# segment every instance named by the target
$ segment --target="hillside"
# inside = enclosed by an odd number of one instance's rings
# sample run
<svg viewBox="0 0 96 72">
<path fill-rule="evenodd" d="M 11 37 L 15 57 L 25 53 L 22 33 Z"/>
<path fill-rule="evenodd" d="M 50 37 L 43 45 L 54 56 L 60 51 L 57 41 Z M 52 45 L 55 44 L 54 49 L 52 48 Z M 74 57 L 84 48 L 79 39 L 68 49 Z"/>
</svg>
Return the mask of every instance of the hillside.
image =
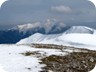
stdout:
<svg viewBox="0 0 96 72">
<path fill-rule="evenodd" d="M 3 71 L 8 72 L 65 72 L 63 71 L 68 72 L 86 72 L 91 71 L 94 67 L 96 63 L 96 51 L 92 51 L 92 50 L 76 48 L 68 46 L 57 45 L 51 44 L 33 44 L 17 45 L 13 45 L 9 44 L 11 45 L 0 45 L 0 70 L 2 69 Z"/>
<path fill-rule="evenodd" d="M 44 34 L 36 33 L 32 35 L 27 38 L 23 39 L 16 43 L 19 44 L 28 44 L 35 43 L 50 44 L 65 45 L 69 46 L 73 46 L 81 48 L 86 48 L 94 50 L 96 46 L 96 38 L 95 29 L 94 31 L 92 29 L 88 28 L 86 29 L 89 30 L 85 33 L 86 32 L 82 33 L 78 33 L 80 32 L 76 33 L 78 32 L 74 33 L 69 32 L 68 34 L 68 30 L 63 33 L 57 34 L 50 34 L 48 35 Z M 92 31 L 94 32 L 90 33 L 90 31 Z M 74 28 L 72 31 L 73 32 Z"/>
</svg>

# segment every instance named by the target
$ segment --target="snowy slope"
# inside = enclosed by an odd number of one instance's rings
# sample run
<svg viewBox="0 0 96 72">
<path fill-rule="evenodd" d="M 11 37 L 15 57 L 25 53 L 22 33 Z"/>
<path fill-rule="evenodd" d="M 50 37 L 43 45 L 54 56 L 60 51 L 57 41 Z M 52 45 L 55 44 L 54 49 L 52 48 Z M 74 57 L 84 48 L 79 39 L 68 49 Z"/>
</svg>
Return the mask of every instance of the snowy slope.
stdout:
<svg viewBox="0 0 96 72">
<path fill-rule="evenodd" d="M 94 68 L 94 69 L 89 72 L 96 72 L 96 64 Z"/>
<path fill-rule="evenodd" d="M 94 34 L 95 30 L 91 29 L 92 28 L 84 27 L 87 28 L 88 31 L 84 30 L 82 30 L 87 32 L 82 33 L 71 33 L 71 30 L 70 33 L 68 33 L 64 32 L 66 33 L 56 34 L 45 35 L 43 34 L 37 33 L 27 38 L 23 39 L 16 44 L 24 44 L 37 43 L 52 44 L 67 45 L 69 45 L 79 47 L 86 47 L 91 48 L 92 46 L 92 49 L 96 49 L 96 48 L 93 47 L 96 47 L 96 34 Z M 90 31 L 93 31 L 92 34 Z M 74 28 L 72 31 L 73 32 Z M 77 31 L 77 28 L 76 29 Z"/>
<path fill-rule="evenodd" d="M 77 33 L 67 34 L 63 34 L 49 35 L 45 35 L 38 33 L 37 33 L 33 35 L 18 42 L 17 44 L 24 44 L 37 43 L 50 44 L 66 45 L 70 45 L 80 47 L 88 47 L 88 48 L 92 47 L 93 50 L 95 46 L 96 48 L 96 35 L 94 34 L 82 34 L 78 33 L 77 35 Z"/>
<path fill-rule="evenodd" d="M 63 41 L 65 41 L 71 43 L 75 43 L 73 44 L 77 43 L 75 44 L 80 44 L 83 45 L 81 44 L 85 45 L 89 45 L 96 46 L 96 35 L 90 34 L 83 34 L 77 33 L 79 34 L 75 33 L 72 33 L 74 34 L 64 34 L 58 38 L 58 40 Z"/>
<path fill-rule="evenodd" d="M 73 26 L 65 32 L 66 34 L 71 33 L 84 33 L 93 34 L 95 30 L 91 28 L 84 26 Z"/>
<path fill-rule="evenodd" d="M 2 67 L 0 64 L 0 72 L 6 72 Z"/>
<path fill-rule="evenodd" d="M 58 49 L 54 49 L 40 48 L 36 48 L 29 45 L 0 45 L 0 66 L 1 64 L 0 68 L 0 72 L 4 72 L 7 71 L 5 72 L 37 72 L 41 71 L 41 67 L 43 67 L 46 65 L 38 63 L 41 62 L 40 59 L 47 56 L 54 55 L 60 55 L 58 56 L 62 55 L 66 55 L 66 52 L 62 52 L 62 51 Z M 21 54 L 29 51 L 32 52 L 35 53 L 33 52 L 37 52 L 40 54 L 32 54 L 32 56 L 26 56 Z M 72 50 L 68 49 L 69 50 L 65 49 L 65 51 L 72 52 L 74 51 L 71 49 Z M 2 70 L 2 67 L 4 69 Z M 78 50 L 77 51 L 78 53 Z M 29 68 L 31 69 L 28 69 Z M 3 70 L 6 70 L 4 71 Z"/>
<path fill-rule="evenodd" d="M 45 44 L 47 43 L 50 44 L 48 43 L 54 44 L 58 41 L 54 41 L 60 36 L 62 35 L 60 34 L 56 34 L 50 35 L 52 34 L 48 35 L 44 35 L 40 33 L 35 33 L 34 35 L 30 36 L 27 38 L 20 40 L 22 41 L 17 42 L 17 44 L 24 44 L 37 43 L 45 43 Z M 55 43 L 53 43 L 53 42 L 54 42 Z"/>
<path fill-rule="evenodd" d="M 64 46 L 64 48 L 60 49 L 57 48 L 61 46 L 59 46 L 56 48 L 51 48 L 53 47 L 49 48 L 38 48 L 35 46 L 31 44 L 27 45 L 15 45 L 17 44 L 11 45 L 12 44 L 8 45 L 0 45 L 0 72 L 40 72 L 40 71 L 44 72 L 46 71 L 42 71 L 42 67 L 45 67 L 46 65 L 39 62 L 42 62 L 41 59 L 52 55 L 63 56 L 64 56 L 70 53 L 75 52 L 87 52 L 87 50 L 84 50 L 84 51 L 77 48 L 76 50 L 76 48 Z M 27 52 L 32 52 L 32 54 L 27 56 L 28 55 L 25 55 L 23 54 Z M 92 72 L 94 71 L 95 72 L 93 69 Z M 50 72 L 52 71 L 47 71 Z"/>
</svg>

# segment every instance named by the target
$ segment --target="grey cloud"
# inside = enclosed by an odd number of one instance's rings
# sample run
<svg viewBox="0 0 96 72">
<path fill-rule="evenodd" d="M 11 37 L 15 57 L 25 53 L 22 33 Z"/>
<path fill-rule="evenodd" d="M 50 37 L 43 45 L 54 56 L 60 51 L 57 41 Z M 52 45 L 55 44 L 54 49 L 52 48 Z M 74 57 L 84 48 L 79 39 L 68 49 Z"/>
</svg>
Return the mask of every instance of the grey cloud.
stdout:
<svg viewBox="0 0 96 72">
<path fill-rule="evenodd" d="M 5 25 L 16 24 L 14 25 L 18 24 L 29 23 L 36 21 L 43 21 L 49 18 L 55 18 L 61 20 L 65 22 L 72 22 L 72 21 L 76 22 L 80 22 L 80 21 L 82 22 L 87 21 L 85 22 L 90 21 L 96 21 L 96 10 L 93 4 L 87 0 L 9 0 L 3 4 L 0 10 L 0 25 Z"/>
<path fill-rule="evenodd" d="M 68 13 L 72 12 L 71 8 L 67 6 L 61 5 L 59 6 L 51 7 L 52 10 L 57 12 L 64 13 Z"/>
</svg>

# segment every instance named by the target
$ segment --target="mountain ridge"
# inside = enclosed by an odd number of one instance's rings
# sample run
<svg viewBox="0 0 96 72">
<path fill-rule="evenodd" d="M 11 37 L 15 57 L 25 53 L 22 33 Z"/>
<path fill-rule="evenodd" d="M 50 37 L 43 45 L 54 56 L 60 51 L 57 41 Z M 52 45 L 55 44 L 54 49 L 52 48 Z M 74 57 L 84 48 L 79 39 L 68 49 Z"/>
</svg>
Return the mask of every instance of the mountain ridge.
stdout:
<svg viewBox="0 0 96 72">
<path fill-rule="evenodd" d="M 88 27 L 83 26 L 84 28 L 85 30 L 82 30 L 85 32 L 83 32 L 81 33 L 82 28 L 81 29 L 81 31 L 79 28 L 80 32 L 76 33 L 78 32 L 74 33 L 76 32 L 72 33 L 73 31 L 68 33 L 68 30 L 66 34 L 66 31 L 62 33 L 58 34 L 53 34 L 45 35 L 47 34 L 36 33 L 32 35 L 27 38 L 23 39 L 16 43 L 19 44 L 27 44 L 36 43 L 47 44 L 51 44 L 64 45 L 68 45 L 79 46 L 80 47 L 81 46 L 90 48 L 88 47 L 96 47 L 96 43 L 95 45 L 96 41 L 96 33 L 95 35 L 96 30 L 92 29 Z M 86 28 L 89 29 L 87 32 L 85 31 L 86 29 Z M 76 26 L 77 28 L 82 26 Z M 92 31 L 91 33 L 89 32 Z M 69 29 L 70 31 L 70 28 Z"/>
<path fill-rule="evenodd" d="M 5 31 L 0 31 L 0 44 L 6 44 L 15 43 L 22 39 L 23 39 L 30 36 L 31 35 L 38 32 L 44 34 L 52 34 L 61 33 L 65 31 L 69 28 L 71 27 L 69 26 L 68 26 L 65 24 L 61 22 L 56 20 L 52 20 L 48 19 L 47 21 L 43 23 L 41 22 L 30 23 L 21 25 L 18 25 L 12 28 Z"/>
</svg>

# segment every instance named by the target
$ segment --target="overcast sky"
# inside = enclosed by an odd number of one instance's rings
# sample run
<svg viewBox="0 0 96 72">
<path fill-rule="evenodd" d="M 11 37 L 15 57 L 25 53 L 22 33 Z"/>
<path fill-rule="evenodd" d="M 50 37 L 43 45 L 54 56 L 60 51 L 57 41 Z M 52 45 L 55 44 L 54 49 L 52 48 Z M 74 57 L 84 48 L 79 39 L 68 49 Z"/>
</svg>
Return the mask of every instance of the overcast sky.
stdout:
<svg viewBox="0 0 96 72">
<path fill-rule="evenodd" d="M 78 22 L 76 23 L 83 22 L 96 22 L 96 11 L 95 7 L 92 3 L 87 0 L 9 0 L 3 4 L 0 10 L 0 27 L 1 25 L 5 25 L 6 26 L 12 24 L 10 25 L 14 24 L 13 25 L 17 24 L 30 23 L 38 21 L 44 21 L 49 18 L 51 19 L 55 19 L 54 18 L 64 22 L 66 23 L 69 22 Z"/>
</svg>

